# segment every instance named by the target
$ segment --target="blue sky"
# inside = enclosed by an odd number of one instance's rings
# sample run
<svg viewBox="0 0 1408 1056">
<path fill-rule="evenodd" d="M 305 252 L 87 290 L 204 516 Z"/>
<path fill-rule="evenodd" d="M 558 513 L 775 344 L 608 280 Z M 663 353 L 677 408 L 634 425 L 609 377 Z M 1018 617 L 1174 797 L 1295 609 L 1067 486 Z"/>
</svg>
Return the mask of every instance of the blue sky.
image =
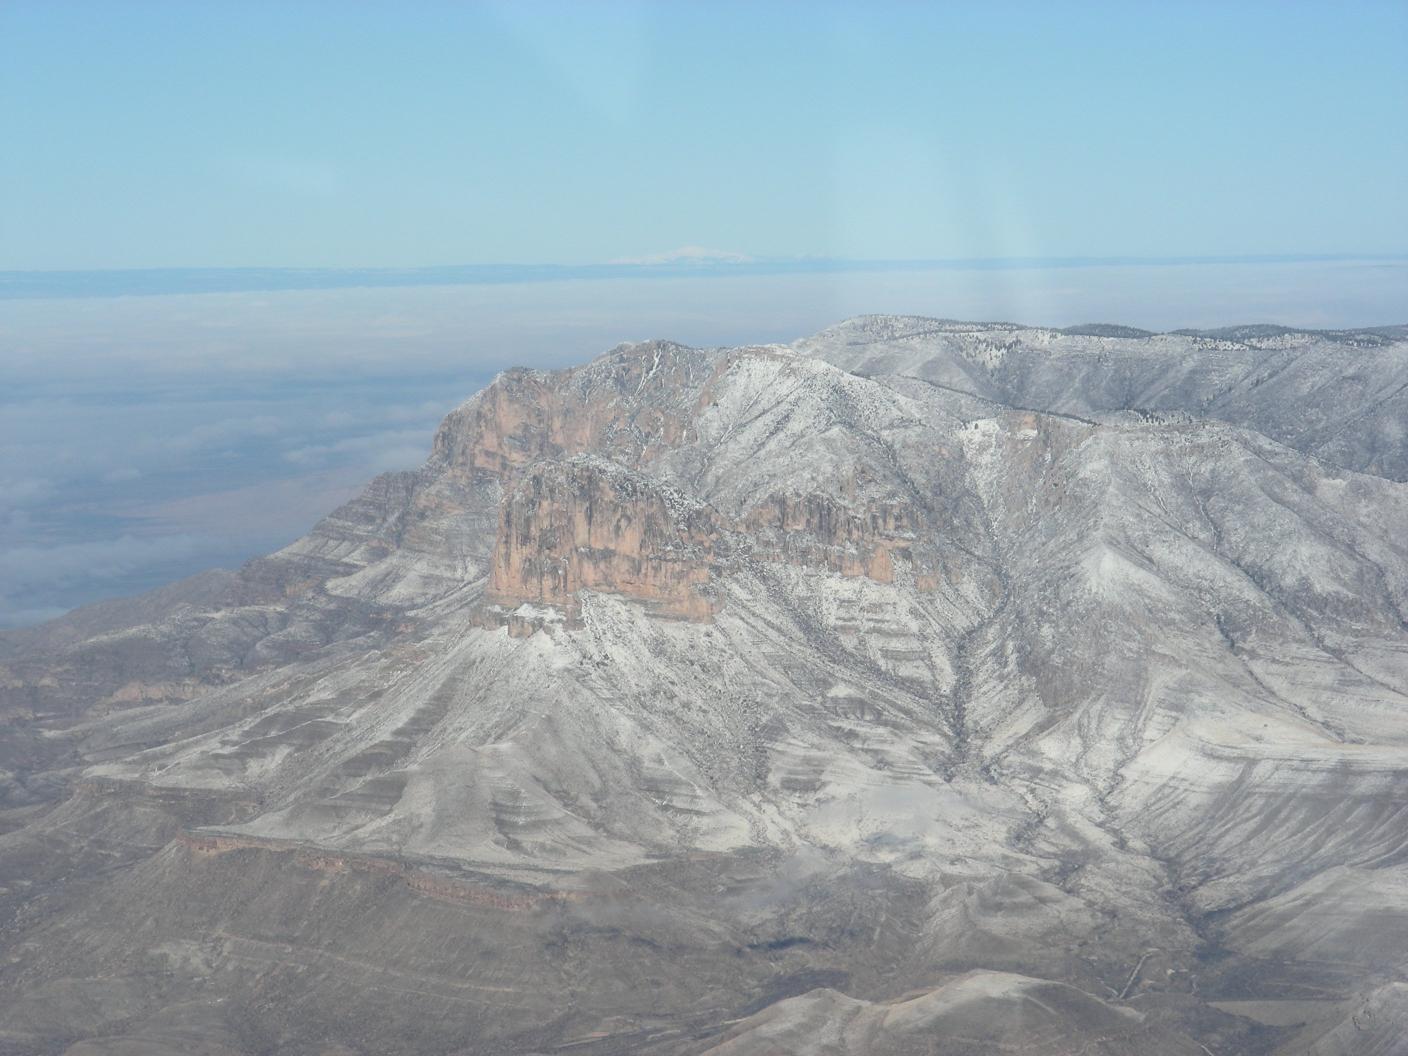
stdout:
<svg viewBox="0 0 1408 1056">
<path fill-rule="evenodd" d="M 1394 2 L 798 4 L 428 3 L 150 3 L 5 0 L 0 22 L 0 269 L 256 266 L 394 267 L 468 263 L 590 263 L 640 258 L 688 245 L 760 257 L 941 258 L 1403 253 L 1408 250 L 1408 62 L 1408 4 Z"/>
</svg>

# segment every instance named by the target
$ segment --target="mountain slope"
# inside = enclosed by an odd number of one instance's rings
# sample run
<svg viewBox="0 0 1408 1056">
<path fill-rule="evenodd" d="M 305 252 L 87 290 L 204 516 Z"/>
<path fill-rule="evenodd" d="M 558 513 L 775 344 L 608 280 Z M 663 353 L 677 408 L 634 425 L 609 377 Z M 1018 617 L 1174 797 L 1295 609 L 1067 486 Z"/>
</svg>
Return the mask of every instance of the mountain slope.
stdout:
<svg viewBox="0 0 1408 1056">
<path fill-rule="evenodd" d="M 1408 475 L 1408 326 L 1344 331 L 1303 331 L 1271 325 L 1155 334 L 1124 327 L 1094 326 L 1056 330 L 1004 324 L 977 324 L 912 317 L 855 318 L 797 343 L 795 348 L 866 376 L 904 375 L 1011 406 L 1082 415 L 1121 410 L 1179 412 L 1249 427 L 1285 444 L 1341 466 L 1402 481 Z"/>
</svg>

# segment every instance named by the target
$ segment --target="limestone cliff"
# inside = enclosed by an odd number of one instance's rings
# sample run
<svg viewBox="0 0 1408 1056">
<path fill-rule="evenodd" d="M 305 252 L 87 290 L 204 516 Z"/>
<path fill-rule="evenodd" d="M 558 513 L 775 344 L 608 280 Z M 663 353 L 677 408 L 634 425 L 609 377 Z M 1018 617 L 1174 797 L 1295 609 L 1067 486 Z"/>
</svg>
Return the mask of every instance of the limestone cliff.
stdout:
<svg viewBox="0 0 1408 1056">
<path fill-rule="evenodd" d="M 622 346 L 586 366 L 553 373 L 521 369 L 504 372 L 483 392 L 450 414 L 435 435 L 430 463 L 460 474 L 481 471 L 504 479 L 534 460 L 592 452 L 634 467 L 684 438 L 697 398 L 720 360 L 720 353 L 656 341 Z"/>
<path fill-rule="evenodd" d="M 882 501 L 855 508 L 829 495 L 813 493 L 802 495 L 775 494 L 749 512 L 744 525 L 779 560 L 809 568 L 823 569 L 847 576 L 864 576 L 881 583 L 893 583 L 898 560 L 922 587 L 933 586 L 935 571 L 916 554 L 916 544 L 921 548 L 922 513 L 912 504 L 900 501 Z"/>
<path fill-rule="evenodd" d="M 510 607 L 526 602 L 554 606 L 575 617 L 579 604 L 577 592 L 582 589 L 616 594 L 647 603 L 658 614 L 698 620 L 711 617 L 718 602 L 711 583 L 716 560 L 727 547 L 714 512 L 671 488 L 600 459 L 580 457 L 567 462 L 541 462 L 529 468 L 503 499 L 487 594 L 488 601 Z"/>
</svg>

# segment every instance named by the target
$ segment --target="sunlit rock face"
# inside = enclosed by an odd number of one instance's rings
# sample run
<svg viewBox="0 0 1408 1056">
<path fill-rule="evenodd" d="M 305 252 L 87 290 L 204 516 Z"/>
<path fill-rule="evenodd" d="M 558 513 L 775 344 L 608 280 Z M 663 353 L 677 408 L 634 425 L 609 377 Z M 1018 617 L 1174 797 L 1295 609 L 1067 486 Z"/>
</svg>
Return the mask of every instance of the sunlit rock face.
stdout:
<svg viewBox="0 0 1408 1056">
<path fill-rule="evenodd" d="M 486 597 L 505 607 L 524 603 L 553 606 L 573 618 L 579 616 L 578 596 L 583 591 L 611 593 L 645 603 L 657 613 L 704 621 L 714 614 L 713 583 L 717 547 L 728 548 L 712 508 L 609 462 L 580 456 L 568 462 L 536 462 L 503 499 Z"/>
<path fill-rule="evenodd" d="M 486 473 L 502 478 L 538 459 L 592 452 L 635 466 L 682 439 L 690 414 L 713 375 L 720 355 L 659 341 L 621 347 L 584 367 L 551 373 L 525 370 L 505 371 L 485 391 L 446 417 L 434 440 L 430 463 L 456 474 Z"/>
<path fill-rule="evenodd" d="M 622 346 L 570 371 L 509 371 L 446 417 L 422 469 L 383 476 L 295 543 L 267 558 L 0 638 L 0 1045 L 21 1053 L 853 1053 L 1339 1053 L 1397 1051 L 1408 919 L 1408 511 L 1401 413 L 1408 345 L 1397 329 L 1314 335 L 1272 328 L 1160 336 L 1109 326 L 1062 331 L 868 316 L 788 346 L 697 350 L 661 341 Z"/>
</svg>

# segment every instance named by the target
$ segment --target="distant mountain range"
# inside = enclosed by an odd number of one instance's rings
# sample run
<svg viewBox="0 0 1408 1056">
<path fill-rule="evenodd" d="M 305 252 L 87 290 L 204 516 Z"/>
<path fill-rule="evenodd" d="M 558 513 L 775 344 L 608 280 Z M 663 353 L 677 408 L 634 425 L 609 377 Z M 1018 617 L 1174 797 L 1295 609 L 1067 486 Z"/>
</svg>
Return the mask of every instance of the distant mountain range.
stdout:
<svg viewBox="0 0 1408 1056">
<path fill-rule="evenodd" d="M 510 370 L 446 417 L 420 470 L 383 475 L 295 544 L 230 573 L 218 571 L 0 638 L 0 1053 L 650 1054 L 1287 1056 L 1403 1053 L 1408 1010 L 1408 327 L 1316 333 L 1268 326 L 1158 334 L 1107 324 L 1057 329 L 872 315 L 785 346 L 696 349 L 662 341 L 624 345 L 568 371 Z"/>
<path fill-rule="evenodd" d="M 1339 261 L 1405 261 L 1405 255 L 1250 255 L 1219 257 L 1105 257 L 878 260 L 807 257 L 769 258 L 685 246 L 677 251 L 603 263 L 573 264 L 472 264 L 397 268 L 317 267 L 231 267 L 0 271 L 0 299 L 96 297 L 457 285 L 488 285 L 598 279 L 704 277 L 714 275 L 745 276 L 939 270 L 975 271 L 1209 264 L 1331 263 Z"/>
</svg>

